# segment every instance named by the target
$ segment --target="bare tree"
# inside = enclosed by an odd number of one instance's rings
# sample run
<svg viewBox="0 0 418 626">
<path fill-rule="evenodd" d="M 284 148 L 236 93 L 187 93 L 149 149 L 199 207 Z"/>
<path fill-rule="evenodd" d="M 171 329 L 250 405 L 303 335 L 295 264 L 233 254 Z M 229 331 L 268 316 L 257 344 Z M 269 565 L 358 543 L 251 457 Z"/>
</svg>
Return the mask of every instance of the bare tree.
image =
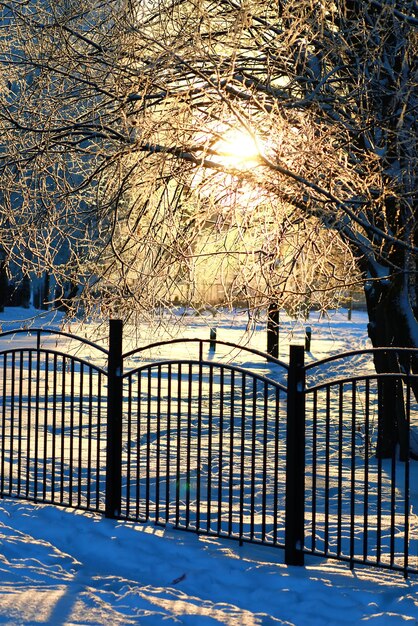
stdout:
<svg viewBox="0 0 418 626">
<path fill-rule="evenodd" d="M 30 247 L 40 252 L 34 256 L 56 268 L 61 238 L 87 271 L 86 286 L 101 277 L 101 293 L 118 291 L 120 301 L 137 302 L 140 308 L 170 301 L 183 276 L 186 285 L 206 253 L 204 243 L 211 232 L 211 258 L 222 259 L 235 276 L 230 285 L 225 281 L 226 293 L 243 292 L 253 306 L 281 303 L 292 290 L 309 297 L 331 288 L 345 288 L 353 277 L 345 269 L 341 278 L 333 261 L 338 256 L 357 266 L 364 281 L 373 346 L 418 346 L 417 297 L 417 204 L 418 12 L 415 0 L 337 0 L 318 3 L 311 0 L 157 0 L 145 3 L 121 0 L 106 2 L 42 2 L 2 2 L 1 102 L 0 121 L 3 131 L 1 162 L 4 202 L 3 239 L 24 228 L 33 233 Z M 384 428 L 385 454 L 390 452 L 402 430 L 398 388 L 385 396 L 386 415 L 399 414 L 399 425 L 390 417 Z M 408 364 L 391 360 L 382 353 L 376 361 L 377 371 L 398 371 Z M 22 259 L 26 241 L 17 248 L 15 238 L 2 242 L 3 248 Z"/>
<path fill-rule="evenodd" d="M 307 294 L 319 293 L 301 268 L 310 248 L 322 265 L 322 293 L 334 299 L 334 287 L 345 287 L 347 272 L 342 281 L 336 276 L 334 265 L 323 261 L 325 249 L 335 237 L 318 238 L 317 220 L 310 218 L 310 229 L 285 196 L 277 196 L 275 175 L 269 175 L 253 145 L 253 160 L 238 158 L 237 131 L 243 124 L 211 85 L 203 85 L 200 73 L 207 60 L 197 48 L 194 55 L 187 42 L 193 35 L 195 5 L 182 4 L 172 16 L 169 3 L 144 9 L 120 2 L 102 3 L 62 2 L 2 3 L 2 109 L 3 147 L 2 172 L 3 238 L 7 257 L 21 264 L 24 270 L 48 270 L 55 280 L 57 301 L 69 304 L 68 293 L 75 292 L 74 280 L 85 287 L 86 303 L 91 302 L 92 285 L 102 298 L 143 311 L 170 303 L 174 299 L 204 305 L 206 294 L 201 275 L 219 278 L 218 299 L 222 305 L 243 299 L 251 309 L 267 306 L 270 301 L 306 300 Z M 178 71 L 178 57 L 171 52 L 185 44 L 196 63 L 196 72 Z M 223 56 L 231 50 L 230 35 L 218 38 Z M 253 110 L 260 124 L 265 124 L 269 115 Z M 203 15 L 210 30 L 213 10 Z M 202 107 L 201 98 L 206 92 L 210 101 Z M 226 131 L 231 135 L 226 144 L 221 141 Z M 216 72 L 225 71 L 215 58 Z M 297 134 L 293 128 L 294 149 L 298 144 Z M 238 47 L 237 31 L 233 44 Z M 228 18 L 235 19 L 235 9 Z"/>
</svg>

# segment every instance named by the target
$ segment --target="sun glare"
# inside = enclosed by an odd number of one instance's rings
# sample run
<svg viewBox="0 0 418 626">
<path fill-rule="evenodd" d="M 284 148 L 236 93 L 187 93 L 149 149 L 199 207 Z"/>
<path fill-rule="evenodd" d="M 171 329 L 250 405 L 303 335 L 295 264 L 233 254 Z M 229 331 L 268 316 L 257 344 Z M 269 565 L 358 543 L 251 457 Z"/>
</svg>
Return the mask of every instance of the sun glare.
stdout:
<svg viewBox="0 0 418 626">
<path fill-rule="evenodd" d="M 222 160 L 222 162 L 233 167 L 240 167 L 247 166 L 257 161 L 260 153 L 256 143 L 252 137 L 247 133 L 236 131 L 235 132 L 226 134 L 225 138 L 217 142 L 216 147 L 218 153 Z"/>
</svg>

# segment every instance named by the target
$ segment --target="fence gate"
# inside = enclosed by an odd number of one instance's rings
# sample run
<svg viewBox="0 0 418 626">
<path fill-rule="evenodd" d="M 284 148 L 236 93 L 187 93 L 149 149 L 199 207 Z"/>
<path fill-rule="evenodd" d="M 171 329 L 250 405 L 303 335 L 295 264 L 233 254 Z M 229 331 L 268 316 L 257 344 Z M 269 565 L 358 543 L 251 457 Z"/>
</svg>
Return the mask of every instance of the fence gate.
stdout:
<svg viewBox="0 0 418 626">
<path fill-rule="evenodd" d="M 374 371 L 372 358 L 376 350 L 355 351 L 308 364 L 304 369 L 306 378 L 304 382 L 305 420 L 305 450 L 304 479 L 305 484 L 304 543 L 305 553 L 348 561 L 351 567 L 358 562 L 408 572 L 418 573 L 418 535 L 417 462 L 409 455 L 414 429 L 418 428 L 418 407 L 412 390 L 417 389 L 418 377 L 412 373 L 412 362 L 418 355 L 418 350 L 388 349 L 400 364 L 400 372 L 393 374 L 378 374 Z M 385 406 L 386 401 L 397 413 L 389 416 L 407 451 L 402 453 L 398 444 L 383 455 L 382 435 Z M 364 356 L 372 357 L 369 366 L 365 369 Z M 360 360 L 361 368 L 356 364 Z"/>
<path fill-rule="evenodd" d="M 265 355 L 249 350 L 244 351 L 246 360 L 257 361 L 252 369 L 232 362 L 218 362 L 221 351 L 230 359 L 238 351 L 236 345 L 217 342 L 216 362 L 208 341 L 184 340 L 161 343 L 124 355 L 122 434 L 122 486 L 120 515 L 125 518 L 172 525 L 190 531 L 273 545 L 284 546 L 286 410 L 286 389 L 278 379 L 285 377 L 287 367 L 279 362 L 270 363 L 271 377 L 265 376 Z"/>
<path fill-rule="evenodd" d="M 106 385 L 107 373 L 103 368 L 76 355 L 81 345 L 85 356 L 86 349 L 107 360 L 107 351 L 91 343 L 68 334 L 41 330 L 27 331 L 12 331 L 1 334 L 0 367 L 0 450 L 0 494 L 103 512 L 106 475 L 107 402 Z M 73 355 L 58 349 L 58 340 L 67 339 Z"/>
</svg>

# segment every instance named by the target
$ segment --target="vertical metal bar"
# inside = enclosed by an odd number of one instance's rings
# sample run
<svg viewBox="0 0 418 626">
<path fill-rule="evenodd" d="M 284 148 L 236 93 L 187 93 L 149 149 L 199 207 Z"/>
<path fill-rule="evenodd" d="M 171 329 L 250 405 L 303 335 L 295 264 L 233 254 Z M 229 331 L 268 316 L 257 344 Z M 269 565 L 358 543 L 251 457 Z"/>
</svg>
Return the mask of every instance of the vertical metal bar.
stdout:
<svg viewBox="0 0 418 626">
<path fill-rule="evenodd" d="M 197 428 L 196 445 L 197 449 L 196 470 L 196 531 L 200 531 L 201 499 L 201 461 L 202 439 L 202 411 L 203 389 L 203 369 L 202 360 L 199 361 L 198 382 L 198 395 L 197 400 L 198 404 L 197 415 Z"/>
<path fill-rule="evenodd" d="M 102 400 L 103 380 L 103 376 L 101 371 L 98 372 L 97 391 L 97 412 L 96 419 L 97 421 L 96 428 L 96 491 L 95 496 L 97 509 L 102 510 L 101 486 L 102 482 L 102 456 L 101 452 L 102 448 Z"/>
<path fill-rule="evenodd" d="M 75 366 L 74 359 L 71 357 L 70 366 L 70 417 L 69 440 L 69 479 L 68 483 L 69 487 L 69 505 L 72 506 L 73 494 L 73 482 L 74 474 L 73 476 L 74 466 L 74 416 L 75 394 Z"/>
<path fill-rule="evenodd" d="M 313 390 L 312 412 L 313 410 L 312 419 L 312 514 L 311 537 L 311 548 L 314 553 L 316 549 L 316 525 L 317 503 L 317 450 L 318 428 L 318 390 Z"/>
<path fill-rule="evenodd" d="M 60 503 L 62 504 L 64 500 L 65 482 L 65 448 L 67 439 L 66 435 L 66 374 L 67 360 L 65 356 L 63 356 L 62 361 L 62 377 L 61 400 L 61 459 L 60 468 L 61 474 L 60 478 L 61 482 L 60 489 Z"/>
<path fill-rule="evenodd" d="M 105 515 L 109 518 L 116 518 L 120 516 L 121 510 L 122 454 L 122 413 L 123 391 L 122 325 L 122 320 L 110 320 L 108 364 L 107 435 L 106 476 L 106 492 Z"/>
<path fill-rule="evenodd" d="M 350 568 L 352 569 L 354 565 L 355 539 L 355 512 L 356 480 L 356 423 L 355 419 L 356 413 L 356 381 L 352 381 L 352 395 L 351 418 L 351 481 L 350 504 Z"/>
<path fill-rule="evenodd" d="M 83 463 L 83 448 L 82 444 L 83 432 L 83 408 L 84 386 L 84 364 L 80 362 L 79 383 L 79 409 L 78 422 L 79 420 L 78 429 L 78 471 L 77 494 L 77 498 L 78 508 L 81 504 L 82 489 L 83 489 L 82 483 Z"/>
<path fill-rule="evenodd" d="M 241 382 L 241 418 L 240 447 L 240 485 L 239 508 L 239 535 L 240 545 L 242 545 L 243 534 L 244 508 L 245 480 L 245 428 L 246 406 L 246 375 L 242 373 Z"/>
<path fill-rule="evenodd" d="M 18 466 L 17 471 L 18 475 L 17 488 L 17 494 L 20 495 L 21 491 L 22 467 L 22 452 L 23 430 L 23 388 L 24 366 L 24 355 L 23 351 L 20 352 L 19 373 L 19 380 L 18 403 Z"/>
<path fill-rule="evenodd" d="M 377 505 L 376 509 L 377 521 L 377 529 L 376 554 L 376 558 L 378 565 L 381 561 L 382 539 L 382 501 L 383 497 L 382 480 L 383 468 L 382 455 L 379 454 L 377 457 Z"/>
<path fill-rule="evenodd" d="M 339 398 L 338 421 L 338 476 L 337 483 L 338 483 L 337 494 L 337 556 L 341 556 L 342 542 L 342 500 L 343 482 L 342 477 L 343 455 L 343 431 L 344 427 L 343 418 L 343 409 L 344 405 L 343 401 L 344 397 L 344 383 L 339 383 Z"/>
<path fill-rule="evenodd" d="M 126 448 L 126 487 L 125 504 L 126 508 L 125 513 L 128 518 L 130 514 L 131 500 L 131 482 L 132 462 L 131 447 L 134 440 L 132 429 L 132 398 L 133 394 L 132 385 L 132 376 L 130 375 L 128 379 L 128 395 L 127 412 L 128 410 L 127 421 Z M 137 463 L 138 465 L 138 458 Z"/>
<path fill-rule="evenodd" d="M 49 354 L 47 351 L 44 353 L 45 371 L 44 401 L 44 409 L 43 432 L 44 441 L 43 450 L 43 497 L 44 501 L 46 500 L 47 488 L 48 462 L 48 421 L 49 399 L 48 387 L 49 367 Z"/>
<path fill-rule="evenodd" d="M 330 386 L 326 386 L 326 405 L 325 428 L 325 483 L 324 506 L 324 550 L 326 554 L 329 552 L 329 522 L 330 488 L 330 424 L 331 416 L 330 393 Z"/>
<path fill-rule="evenodd" d="M 209 366 L 209 390 L 208 423 L 208 465 L 207 488 L 207 532 L 211 531 L 212 496 L 212 457 L 213 435 L 213 389 L 214 385 L 213 366 L 211 363 Z"/>
<path fill-rule="evenodd" d="M 219 426 L 219 458 L 218 481 L 218 511 L 217 530 L 218 536 L 221 532 L 222 528 L 222 503 L 223 459 L 223 440 L 224 418 L 224 370 L 221 366 L 220 375 L 220 403 Z"/>
<path fill-rule="evenodd" d="M 177 403 L 177 430 L 176 463 L 176 499 L 175 522 L 177 527 L 179 525 L 180 517 L 180 506 L 181 484 L 181 454 L 182 414 L 181 410 L 182 404 L 182 366 L 179 362 L 178 367 Z"/>
<path fill-rule="evenodd" d="M 169 522 L 170 512 L 170 482 L 171 460 L 171 422 L 172 378 L 172 366 L 170 362 L 168 366 L 167 377 L 168 375 L 167 386 L 167 414 L 166 457 L 166 483 L 165 506 L 165 522 Z"/>
<path fill-rule="evenodd" d="M 403 548 L 404 554 L 404 576 L 406 579 L 408 575 L 409 557 L 409 526 L 410 504 L 410 456 L 409 453 L 405 461 L 405 480 L 404 489 L 405 493 L 404 512 L 404 544 Z M 407 370 L 406 385 L 406 410 L 407 432 L 406 444 L 408 452 L 410 449 L 410 436 L 411 414 L 411 392 L 410 369 L 410 364 Z"/>
<path fill-rule="evenodd" d="M 142 472 L 141 473 L 142 456 L 141 448 L 142 432 L 142 371 L 138 373 L 137 396 L 137 422 L 136 426 L 137 432 L 136 436 L 137 446 L 136 473 L 136 518 L 140 520 L 140 508 L 141 488 Z"/>
<path fill-rule="evenodd" d="M 234 428 L 235 394 L 235 373 L 232 369 L 230 373 L 230 409 L 229 420 L 230 424 L 229 449 L 229 469 L 228 502 L 228 535 L 231 536 L 233 531 L 233 507 L 234 485 Z"/>
<path fill-rule="evenodd" d="M 9 480 L 8 493 L 11 494 L 13 489 L 13 481 L 14 447 L 14 430 L 15 414 L 15 387 L 16 365 L 16 354 L 14 351 L 12 354 L 12 358 L 11 385 L 11 391 L 10 414 L 10 440 L 9 463 Z"/>
<path fill-rule="evenodd" d="M 368 554 L 368 529 L 369 495 L 369 443 L 370 421 L 370 383 L 369 379 L 366 379 L 365 398 L 365 414 L 364 437 L 364 491 L 363 514 L 364 521 L 363 528 L 363 560 L 366 561 Z"/>
<path fill-rule="evenodd" d="M 257 431 L 257 394 L 258 380 L 253 377 L 252 394 L 252 400 L 253 398 L 252 407 L 251 432 L 251 483 L 250 490 L 251 488 L 250 511 L 250 539 L 253 540 L 255 536 L 255 501 L 256 479 L 256 453 Z"/>
<path fill-rule="evenodd" d="M 286 459 L 286 503 L 285 526 L 285 562 L 289 565 L 304 565 L 304 495 L 305 451 L 305 379 L 304 356 L 304 346 L 291 345 L 290 350 L 290 356 L 288 376 L 287 436 Z"/>
<path fill-rule="evenodd" d="M 88 374 L 88 416 L 87 455 L 87 474 L 86 479 L 87 483 L 86 502 L 87 509 L 90 509 L 91 503 L 92 463 L 93 430 L 92 425 L 93 397 L 93 371 L 90 366 Z"/>
<path fill-rule="evenodd" d="M 395 560 L 395 545 L 396 523 L 396 474 L 397 476 L 396 467 L 396 448 L 392 449 L 391 468 L 391 485 L 390 508 L 391 512 L 390 517 L 390 566 L 393 567 Z"/>
<path fill-rule="evenodd" d="M 30 479 L 31 457 L 31 439 L 32 417 L 32 352 L 31 348 L 28 352 L 28 401 L 27 424 L 27 432 L 26 441 L 27 445 L 26 454 L 26 498 L 29 498 L 30 488 Z"/>
<path fill-rule="evenodd" d="M 161 385 L 162 367 L 160 363 L 157 367 L 157 414 L 156 437 L 156 458 L 155 479 L 156 483 L 155 490 L 155 521 L 159 521 L 160 507 L 160 471 L 161 449 Z"/>
<path fill-rule="evenodd" d="M 278 489 L 279 485 L 279 465 L 280 451 L 279 447 L 280 427 L 280 414 L 279 410 L 280 406 L 280 390 L 277 386 L 275 389 L 275 397 L 274 412 L 275 416 L 274 437 L 274 490 L 273 495 L 274 501 L 273 526 L 273 544 L 276 545 L 278 540 L 278 513 L 279 491 Z"/>
<path fill-rule="evenodd" d="M 7 390 L 7 355 L 5 352 L 3 355 L 3 380 L 2 389 L 3 393 L 2 414 L 1 442 L 1 460 L 0 469 L 1 473 L 0 480 L 0 495 L 4 495 L 4 482 L 5 460 L 5 443 L 6 421 Z"/>
<path fill-rule="evenodd" d="M 55 492 L 56 470 L 56 440 L 57 418 L 57 373 L 58 367 L 57 358 L 57 354 L 53 354 L 53 369 L 52 392 L 52 438 L 51 453 L 52 457 L 51 462 L 51 499 L 53 503 L 55 500 Z"/>
<path fill-rule="evenodd" d="M 263 386 L 264 386 L 263 409 L 263 438 L 262 461 L 262 518 L 261 539 L 265 543 L 266 535 L 267 501 L 267 456 L 268 424 L 268 385 L 266 381 L 264 381 Z"/>
<path fill-rule="evenodd" d="M 187 412 L 187 437 L 186 446 L 187 450 L 186 455 L 186 522 L 186 528 L 188 528 L 190 523 L 190 511 L 191 489 L 191 450 L 192 428 L 192 364 L 189 362 L 188 371 L 188 383 Z"/>
<path fill-rule="evenodd" d="M 39 406 L 40 384 L 40 360 L 39 337 L 39 331 L 38 334 L 38 346 L 36 350 L 36 359 L 35 366 L 36 370 L 35 374 L 36 378 L 35 389 L 35 439 L 34 462 L 34 498 L 37 502 L 38 490 L 38 471 L 39 449 L 39 436 L 40 432 L 39 425 L 39 414 L 40 410 Z"/>
<path fill-rule="evenodd" d="M 145 519 L 148 520 L 150 512 L 150 490 L 151 450 L 151 415 L 152 407 L 151 402 L 152 394 L 151 365 L 146 368 L 147 374 L 147 402 L 146 425 L 146 455 L 145 462 L 146 466 L 145 479 Z"/>
</svg>

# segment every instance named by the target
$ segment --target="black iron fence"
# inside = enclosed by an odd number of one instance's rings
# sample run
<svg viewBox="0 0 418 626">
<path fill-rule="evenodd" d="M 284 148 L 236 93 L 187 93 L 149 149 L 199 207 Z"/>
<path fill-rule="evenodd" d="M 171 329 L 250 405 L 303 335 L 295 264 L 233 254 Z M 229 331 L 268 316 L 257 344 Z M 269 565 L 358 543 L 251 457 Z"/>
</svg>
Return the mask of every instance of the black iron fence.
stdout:
<svg viewBox="0 0 418 626">
<path fill-rule="evenodd" d="M 397 445 L 385 459 L 378 451 L 386 388 L 399 394 L 396 406 L 403 407 L 393 422 L 408 450 L 413 447 L 413 428 L 418 426 L 418 410 L 414 394 L 418 381 L 410 366 L 418 351 L 394 349 L 402 365 L 397 374 L 376 374 L 371 362 L 365 372 L 364 357 L 374 351 L 356 351 L 305 365 L 303 346 L 291 346 L 289 365 L 254 350 L 244 349 L 227 342 L 211 342 L 196 339 L 164 342 L 122 353 L 122 322 L 111 321 L 109 347 L 104 348 L 68 333 L 42 330 L 12 331 L 0 335 L 0 494 L 100 512 L 110 517 L 174 526 L 189 531 L 285 548 L 286 563 L 302 564 L 306 554 L 378 566 L 418 573 L 417 463 L 407 453 L 401 462 Z"/>
<path fill-rule="evenodd" d="M 416 432 L 418 427 L 418 407 L 416 399 L 418 376 L 413 373 L 413 362 L 418 356 L 417 350 L 390 349 L 391 354 L 397 358 L 399 365 L 398 373 L 376 374 L 370 366 L 370 371 L 360 371 L 353 363 L 349 377 L 346 373 L 310 383 L 315 377 L 315 370 L 338 370 L 341 361 L 350 362 L 368 354 L 373 356 L 377 351 L 357 351 L 331 357 L 318 363 L 310 363 L 303 368 L 306 378 L 304 388 L 305 409 L 304 518 L 304 552 L 348 561 L 351 567 L 357 562 L 410 572 L 418 573 L 418 473 Z M 388 438 L 391 446 L 383 445 L 382 437 Z"/>
<path fill-rule="evenodd" d="M 1 333 L 2 347 L 0 354 L 1 389 L 0 396 L 0 447 L 0 494 L 98 511 L 102 511 L 106 477 L 107 397 L 107 371 L 74 354 L 69 354 L 58 349 L 59 342 L 64 338 L 92 349 L 107 360 L 107 351 L 87 341 L 78 341 L 72 335 L 51 331 L 36 330 Z"/>
</svg>

